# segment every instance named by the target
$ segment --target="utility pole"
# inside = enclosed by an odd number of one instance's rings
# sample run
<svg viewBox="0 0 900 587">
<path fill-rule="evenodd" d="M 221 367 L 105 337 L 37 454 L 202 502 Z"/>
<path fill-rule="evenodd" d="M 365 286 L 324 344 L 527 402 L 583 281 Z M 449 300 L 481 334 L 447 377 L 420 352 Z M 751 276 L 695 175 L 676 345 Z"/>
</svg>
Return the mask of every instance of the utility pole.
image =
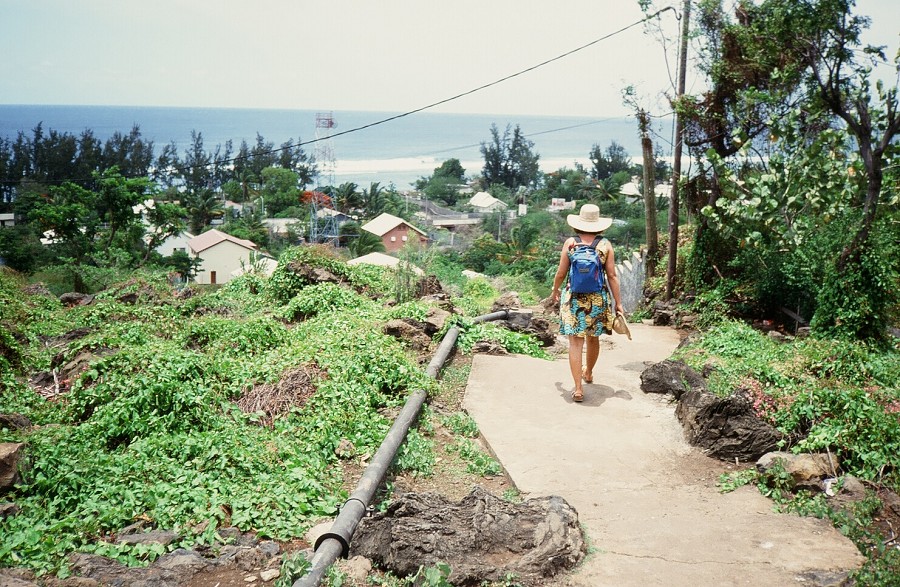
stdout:
<svg viewBox="0 0 900 587">
<path fill-rule="evenodd" d="M 683 146 L 684 123 L 682 114 L 676 109 L 675 139 L 672 184 L 668 215 L 669 229 L 669 252 L 666 279 L 665 299 L 670 300 L 673 294 L 676 270 L 679 227 L 679 186 L 681 174 L 681 158 Z M 682 23 L 679 56 L 679 68 L 675 103 L 678 104 L 685 91 L 687 56 L 690 14 L 691 4 L 690 0 L 684 0 L 682 16 Z"/>
<path fill-rule="evenodd" d="M 654 182 L 654 165 L 652 139 L 650 137 L 650 121 L 649 112 L 639 107 L 637 113 L 638 124 L 640 131 L 643 160 L 643 185 L 645 209 L 646 238 L 648 247 L 647 256 L 646 276 L 650 277 L 655 273 L 658 253 L 658 231 L 657 227 Z"/>
</svg>

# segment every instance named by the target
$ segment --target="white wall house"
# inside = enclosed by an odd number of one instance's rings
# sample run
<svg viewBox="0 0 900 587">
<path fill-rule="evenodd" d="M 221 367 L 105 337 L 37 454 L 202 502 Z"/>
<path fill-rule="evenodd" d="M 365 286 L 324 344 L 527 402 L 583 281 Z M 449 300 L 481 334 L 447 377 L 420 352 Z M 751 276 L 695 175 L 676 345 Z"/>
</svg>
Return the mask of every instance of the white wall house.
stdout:
<svg viewBox="0 0 900 587">
<path fill-rule="evenodd" d="M 507 204 L 492 196 L 487 192 L 479 192 L 470 198 L 469 203 L 476 212 L 492 212 L 496 210 L 503 210 L 507 208 Z"/>
<path fill-rule="evenodd" d="M 181 251 L 190 255 L 189 241 L 195 237 L 194 235 L 188 232 L 182 232 L 175 235 L 173 235 L 164 240 L 160 245 L 155 248 L 156 252 L 165 257 L 171 256 L 176 251 Z"/>
<path fill-rule="evenodd" d="M 261 255 L 256 244 L 248 240 L 240 239 L 214 229 L 188 240 L 189 256 L 201 259 L 202 263 L 194 281 L 200 284 L 218 284 L 225 283 L 231 279 L 234 272 L 240 269 L 242 265 L 247 266 L 251 265 L 251 255 Z"/>
</svg>

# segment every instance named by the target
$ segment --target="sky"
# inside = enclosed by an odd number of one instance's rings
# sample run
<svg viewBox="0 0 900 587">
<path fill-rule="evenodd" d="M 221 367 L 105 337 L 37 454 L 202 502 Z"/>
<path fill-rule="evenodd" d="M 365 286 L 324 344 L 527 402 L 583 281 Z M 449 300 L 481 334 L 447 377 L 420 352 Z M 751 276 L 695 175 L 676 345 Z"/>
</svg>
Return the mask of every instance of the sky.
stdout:
<svg viewBox="0 0 900 587">
<path fill-rule="evenodd" d="M 424 0 L 189 0 L 0 0 L 0 104 L 56 104 L 268 108 L 405 112 L 429 106 L 535 66 L 595 41 L 593 45 L 496 85 L 428 109 L 435 112 L 560 116 L 624 116 L 632 113 L 622 102 L 622 88 L 632 84 L 650 111 L 661 108 L 660 94 L 673 91 L 678 23 L 673 9 L 660 15 L 657 26 L 670 40 L 666 44 L 640 24 L 617 33 L 644 18 L 636 0 L 460 0 L 440 2 Z M 866 41 L 888 45 L 889 59 L 897 52 L 900 17 L 900 0 L 857 0 L 858 12 L 873 17 L 873 26 Z M 886 65 L 879 74 L 896 86 L 896 73 Z M 698 82 L 689 78 L 689 91 Z"/>
</svg>

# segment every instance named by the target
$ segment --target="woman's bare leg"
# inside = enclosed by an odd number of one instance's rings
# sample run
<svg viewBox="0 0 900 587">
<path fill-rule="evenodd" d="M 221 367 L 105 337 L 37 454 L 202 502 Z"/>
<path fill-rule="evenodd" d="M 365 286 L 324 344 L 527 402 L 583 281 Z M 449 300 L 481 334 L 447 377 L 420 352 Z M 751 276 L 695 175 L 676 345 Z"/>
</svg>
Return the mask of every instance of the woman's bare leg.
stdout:
<svg viewBox="0 0 900 587">
<path fill-rule="evenodd" d="M 586 336 L 586 365 L 584 371 L 584 378 L 588 381 L 593 381 L 593 371 L 598 359 L 600 353 L 599 336 Z"/>
<path fill-rule="evenodd" d="M 582 355 L 584 344 L 584 337 L 569 335 L 569 361 L 571 373 L 575 384 L 575 389 L 573 397 L 577 395 L 583 395 L 582 378 Z"/>
</svg>

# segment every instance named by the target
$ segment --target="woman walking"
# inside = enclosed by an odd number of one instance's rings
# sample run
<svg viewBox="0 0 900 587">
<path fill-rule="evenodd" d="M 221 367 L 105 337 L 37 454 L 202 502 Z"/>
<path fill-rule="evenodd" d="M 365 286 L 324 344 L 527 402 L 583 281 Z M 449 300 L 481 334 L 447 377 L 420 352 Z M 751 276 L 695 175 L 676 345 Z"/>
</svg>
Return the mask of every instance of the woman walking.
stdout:
<svg viewBox="0 0 900 587">
<path fill-rule="evenodd" d="M 580 403 L 584 397 L 583 382 L 589 383 L 593 382 L 593 371 L 599 356 L 599 333 L 611 334 L 613 322 L 616 313 L 624 314 L 621 299 L 612 244 L 601 235 L 612 223 L 612 219 L 600 216 L 598 207 L 593 204 L 584 204 L 577 215 L 568 215 L 567 222 L 575 231 L 575 236 L 568 238 L 562 246 L 558 267 L 553 284 L 553 300 L 560 303 L 560 333 L 568 336 L 570 369 L 575 383 L 572 400 Z M 608 287 L 604 286 L 597 291 L 582 293 L 572 292 L 571 278 L 562 293 L 560 289 L 569 272 L 576 247 L 590 245 L 595 247 Z M 582 354 L 586 344 L 586 361 L 582 365 Z M 609 299 L 610 291 L 614 300 Z"/>
</svg>

